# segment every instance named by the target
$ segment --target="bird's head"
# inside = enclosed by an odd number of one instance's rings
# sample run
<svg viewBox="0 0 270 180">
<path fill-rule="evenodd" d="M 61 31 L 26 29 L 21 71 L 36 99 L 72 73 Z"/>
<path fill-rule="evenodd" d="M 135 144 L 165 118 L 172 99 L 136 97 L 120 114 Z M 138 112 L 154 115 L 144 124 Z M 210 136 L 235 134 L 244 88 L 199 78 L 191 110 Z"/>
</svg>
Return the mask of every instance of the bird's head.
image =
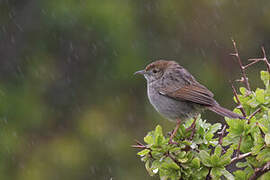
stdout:
<svg viewBox="0 0 270 180">
<path fill-rule="evenodd" d="M 155 61 L 146 66 L 147 67 L 143 70 L 138 71 L 133 74 L 137 74 L 144 75 L 144 76 L 149 83 L 160 79 L 165 73 L 168 68 L 172 67 L 179 66 L 175 61 L 158 60 L 156 61 Z"/>
</svg>

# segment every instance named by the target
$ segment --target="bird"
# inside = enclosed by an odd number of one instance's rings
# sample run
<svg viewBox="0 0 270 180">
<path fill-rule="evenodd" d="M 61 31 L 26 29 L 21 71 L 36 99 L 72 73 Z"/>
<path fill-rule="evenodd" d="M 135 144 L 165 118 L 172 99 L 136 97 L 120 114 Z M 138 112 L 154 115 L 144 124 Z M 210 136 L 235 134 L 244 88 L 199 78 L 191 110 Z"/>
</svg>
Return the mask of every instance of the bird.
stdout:
<svg viewBox="0 0 270 180">
<path fill-rule="evenodd" d="M 134 74 L 139 74 L 144 76 L 147 82 L 147 92 L 148 98 L 150 102 L 153 106 L 160 114 L 166 118 L 171 121 L 177 122 L 176 126 L 173 131 L 169 139 L 169 143 L 173 143 L 173 139 L 181 123 L 188 119 L 193 118 L 197 116 L 205 110 L 209 110 L 214 112 L 224 117 L 227 117 L 235 119 L 244 119 L 244 117 L 225 108 L 220 106 L 214 98 L 214 94 L 203 85 L 198 82 L 185 68 L 180 65 L 175 61 L 165 60 L 157 60 L 147 65 L 145 69 L 135 72 Z M 195 126 L 196 117 L 192 125 Z"/>
</svg>

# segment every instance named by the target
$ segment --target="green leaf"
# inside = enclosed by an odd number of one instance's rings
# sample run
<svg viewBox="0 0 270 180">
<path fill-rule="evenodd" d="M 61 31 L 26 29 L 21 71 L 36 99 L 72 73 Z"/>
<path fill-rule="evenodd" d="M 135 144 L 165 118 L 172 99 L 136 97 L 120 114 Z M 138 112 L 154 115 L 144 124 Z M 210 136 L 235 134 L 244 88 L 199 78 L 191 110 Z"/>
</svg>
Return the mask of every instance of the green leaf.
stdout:
<svg viewBox="0 0 270 180">
<path fill-rule="evenodd" d="M 231 157 L 232 155 L 234 150 L 233 146 L 230 146 L 229 150 L 228 148 L 225 154 L 221 156 L 220 161 L 221 163 L 220 164 L 224 166 L 228 165 L 228 163 L 229 165 L 231 161 Z"/>
<path fill-rule="evenodd" d="M 254 156 L 250 156 L 246 158 L 247 163 L 248 161 L 249 166 L 246 167 L 246 169 L 249 168 L 253 167 L 251 166 L 255 167 L 259 167 L 261 165 L 259 161 L 255 158 L 258 158 Z"/>
<path fill-rule="evenodd" d="M 182 151 L 177 154 L 177 158 L 179 158 L 180 159 L 185 157 L 186 153 L 186 151 Z"/>
<path fill-rule="evenodd" d="M 266 162 L 270 160 L 270 148 L 266 148 L 259 152 L 256 158 L 258 161 Z"/>
<path fill-rule="evenodd" d="M 211 173 L 210 173 L 214 180 L 215 179 L 220 179 L 221 174 L 222 176 L 221 169 L 220 168 L 214 167 L 213 169 L 212 167 Z"/>
<path fill-rule="evenodd" d="M 162 163 L 158 160 L 156 160 L 152 162 L 152 164 L 151 169 L 154 174 L 155 174 L 159 171 L 161 164 Z"/>
<path fill-rule="evenodd" d="M 253 141 L 251 136 L 243 136 L 242 138 L 242 142 L 240 147 L 240 151 L 242 151 L 244 153 L 250 152 L 250 149 L 254 146 Z"/>
<path fill-rule="evenodd" d="M 163 136 L 162 127 L 159 125 L 157 125 L 155 129 L 155 131 L 154 135 L 157 136 Z"/>
<path fill-rule="evenodd" d="M 244 87 L 240 87 L 239 89 L 241 93 L 241 94 L 245 96 L 247 91 L 248 90 Z"/>
<path fill-rule="evenodd" d="M 231 133 L 233 134 L 231 135 L 239 136 L 243 133 L 246 122 L 246 120 L 240 120 L 230 119 L 226 119 L 226 121 L 230 128 L 227 131 Z"/>
<path fill-rule="evenodd" d="M 244 168 L 244 167 L 248 166 L 248 162 L 237 162 L 236 165 L 236 167 L 240 168 Z"/>
<path fill-rule="evenodd" d="M 171 152 L 180 152 L 181 153 L 182 152 L 180 147 L 173 147 L 175 148 L 171 148 L 170 151 Z M 185 152 L 184 150 L 183 152 Z"/>
<path fill-rule="evenodd" d="M 212 132 L 208 132 L 205 134 L 205 138 L 207 141 L 211 141 L 212 137 L 213 139 L 214 134 Z"/>
<path fill-rule="evenodd" d="M 209 171 L 209 168 L 205 167 L 200 167 L 202 168 L 196 169 L 198 170 L 197 173 L 192 172 L 192 178 L 189 179 L 195 180 L 197 179 L 204 180 L 205 180 L 207 175 L 208 175 Z"/>
<path fill-rule="evenodd" d="M 196 157 L 191 161 L 191 165 L 195 168 L 199 168 L 200 166 L 200 159 L 197 157 Z"/>
<path fill-rule="evenodd" d="M 267 123 L 267 119 L 263 118 L 261 118 L 261 122 L 263 123 L 258 123 L 258 125 L 264 133 L 268 133 L 269 129 L 267 126 L 268 124 Z"/>
<path fill-rule="evenodd" d="M 144 137 L 144 142 L 146 142 L 148 144 L 154 144 L 154 139 L 152 135 L 150 134 L 152 133 L 148 133 L 148 135 Z"/>
<path fill-rule="evenodd" d="M 203 134 L 205 133 L 203 128 L 201 127 L 199 127 L 197 131 L 197 133 L 201 136 L 205 135 Z"/>
<path fill-rule="evenodd" d="M 231 157 L 233 153 L 233 147 L 229 147 L 231 148 L 227 149 L 226 153 L 221 157 Z"/>
<path fill-rule="evenodd" d="M 247 104 L 247 103 L 252 97 L 250 94 L 249 96 L 243 95 L 238 95 L 238 97 L 240 101 L 243 105 Z M 234 98 L 235 102 L 237 103 L 235 96 Z"/>
<path fill-rule="evenodd" d="M 176 136 L 180 138 L 185 137 L 186 137 L 188 133 L 186 132 L 186 128 L 184 127 L 185 126 L 181 124 L 176 135 Z"/>
<path fill-rule="evenodd" d="M 214 133 L 218 130 L 221 129 L 222 125 L 219 123 L 215 123 L 215 124 L 211 126 L 209 131 L 212 133 Z"/>
<path fill-rule="evenodd" d="M 155 144 L 156 146 L 160 146 L 161 145 L 164 138 L 165 137 L 160 136 L 162 135 L 159 135 L 155 136 Z"/>
<path fill-rule="evenodd" d="M 264 103 L 264 90 L 259 88 L 257 88 L 255 92 L 256 98 L 257 101 L 261 103 Z"/>
<path fill-rule="evenodd" d="M 177 160 L 181 163 L 186 163 L 188 160 L 187 156 L 186 158 L 178 159 Z"/>
<path fill-rule="evenodd" d="M 253 156 L 254 155 L 257 155 L 259 153 L 263 146 L 263 144 L 261 145 L 262 144 L 257 144 L 259 145 L 254 145 L 256 146 L 252 147 L 251 151 Z"/>
<path fill-rule="evenodd" d="M 224 168 L 220 170 L 223 175 L 229 180 L 234 180 L 235 179 L 233 175 Z"/>
<path fill-rule="evenodd" d="M 150 161 L 148 160 L 147 162 L 146 160 L 145 167 L 150 176 L 152 176 L 156 173 L 153 173 L 151 168 L 150 167 Z"/>
<path fill-rule="evenodd" d="M 246 178 L 244 179 L 248 179 L 248 177 L 249 177 L 254 173 L 254 169 L 251 167 L 249 166 L 245 168 L 244 171 L 246 175 Z"/>
<path fill-rule="evenodd" d="M 150 151 L 149 149 L 145 149 L 137 153 L 138 155 L 143 156 L 147 155 Z"/>
<path fill-rule="evenodd" d="M 235 175 L 235 179 L 238 180 L 246 180 L 247 179 L 246 176 L 247 176 L 245 172 L 241 170 L 238 170 L 232 173 Z"/>
<path fill-rule="evenodd" d="M 249 101 L 248 99 L 247 104 L 253 108 L 255 108 L 260 104 L 257 100 L 255 96 L 253 96 Z"/>
<path fill-rule="evenodd" d="M 265 83 L 263 84 L 267 87 L 266 88 L 269 86 L 269 82 L 270 76 L 268 72 L 266 71 L 261 71 L 261 80 Z"/>
<path fill-rule="evenodd" d="M 260 151 L 263 146 L 264 146 L 264 142 L 265 142 L 263 138 L 262 137 L 261 133 L 258 129 L 257 127 L 257 132 L 254 133 L 254 145 L 251 150 L 251 151 L 253 155 L 257 155 Z"/>
<path fill-rule="evenodd" d="M 270 172 L 263 174 L 260 178 L 260 180 L 269 180 L 270 178 Z"/>
<path fill-rule="evenodd" d="M 212 167 L 215 166 L 213 167 L 218 166 L 219 166 L 220 160 L 220 158 L 215 154 L 214 153 L 211 157 L 211 163 Z"/>
<path fill-rule="evenodd" d="M 180 170 L 179 169 L 181 168 L 170 158 L 168 156 L 162 164 L 162 167 L 168 169 Z"/>
<path fill-rule="evenodd" d="M 270 146 L 270 134 L 268 133 L 266 134 L 265 135 L 265 142 L 267 146 Z"/>
<path fill-rule="evenodd" d="M 221 155 L 222 149 L 221 145 L 217 145 L 219 146 L 216 146 L 214 153 L 216 155 L 219 157 Z"/>
<path fill-rule="evenodd" d="M 161 161 L 159 160 L 154 160 L 152 163 L 152 168 L 151 166 L 152 169 L 159 168 L 161 164 Z"/>
<path fill-rule="evenodd" d="M 199 152 L 199 156 L 201 160 L 201 161 L 204 165 L 208 167 L 212 167 L 210 156 L 206 151 L 202 150 Z"/>
</svg>

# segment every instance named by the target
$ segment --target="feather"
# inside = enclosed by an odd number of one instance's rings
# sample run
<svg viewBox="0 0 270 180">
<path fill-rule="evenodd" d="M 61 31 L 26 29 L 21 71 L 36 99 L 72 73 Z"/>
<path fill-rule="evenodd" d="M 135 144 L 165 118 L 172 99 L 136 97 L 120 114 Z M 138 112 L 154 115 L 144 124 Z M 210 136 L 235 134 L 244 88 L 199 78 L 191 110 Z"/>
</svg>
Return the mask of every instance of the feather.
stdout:
<svg viewBox="0 0 270 180">
<path fill-rule="evenodd" d="M 218 103 L 214 100 L 213 95 L 208 89 L 203 86 L 194 84 L 192 85 L 188 85 L 180 88 L 173 91 L 172 92 L 170 88 L 163 88 L 159 90 L 159 93 L 165 96 L 178 100 L 183 100 L 193 102 L 199 104 L 208 106 L 212 106 L 217 104 Z"/>
</svg>

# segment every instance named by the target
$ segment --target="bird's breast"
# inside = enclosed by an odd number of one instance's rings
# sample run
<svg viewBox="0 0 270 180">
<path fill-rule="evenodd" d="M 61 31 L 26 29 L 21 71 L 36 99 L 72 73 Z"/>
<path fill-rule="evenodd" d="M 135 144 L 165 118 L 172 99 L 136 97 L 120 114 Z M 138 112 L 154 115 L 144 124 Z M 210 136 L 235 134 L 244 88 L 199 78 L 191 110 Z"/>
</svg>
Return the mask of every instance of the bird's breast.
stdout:
<svg viewBox="0 0 270 180">
<path fill-rule="evenodd" d="M 154 87 L 148 86 L 148 97 L 150 102 L 157 111 L 166 118 L 170 120 L 174 121 L 178 119 L 185 120 L 185 119 L 193 117 L 198 111 L 198 109 L 193 105 L 195 104 L 184 101 L 176 100 L 166 96 L 162 95 L 158 92 L 157 88 Z"/>
</svg>

